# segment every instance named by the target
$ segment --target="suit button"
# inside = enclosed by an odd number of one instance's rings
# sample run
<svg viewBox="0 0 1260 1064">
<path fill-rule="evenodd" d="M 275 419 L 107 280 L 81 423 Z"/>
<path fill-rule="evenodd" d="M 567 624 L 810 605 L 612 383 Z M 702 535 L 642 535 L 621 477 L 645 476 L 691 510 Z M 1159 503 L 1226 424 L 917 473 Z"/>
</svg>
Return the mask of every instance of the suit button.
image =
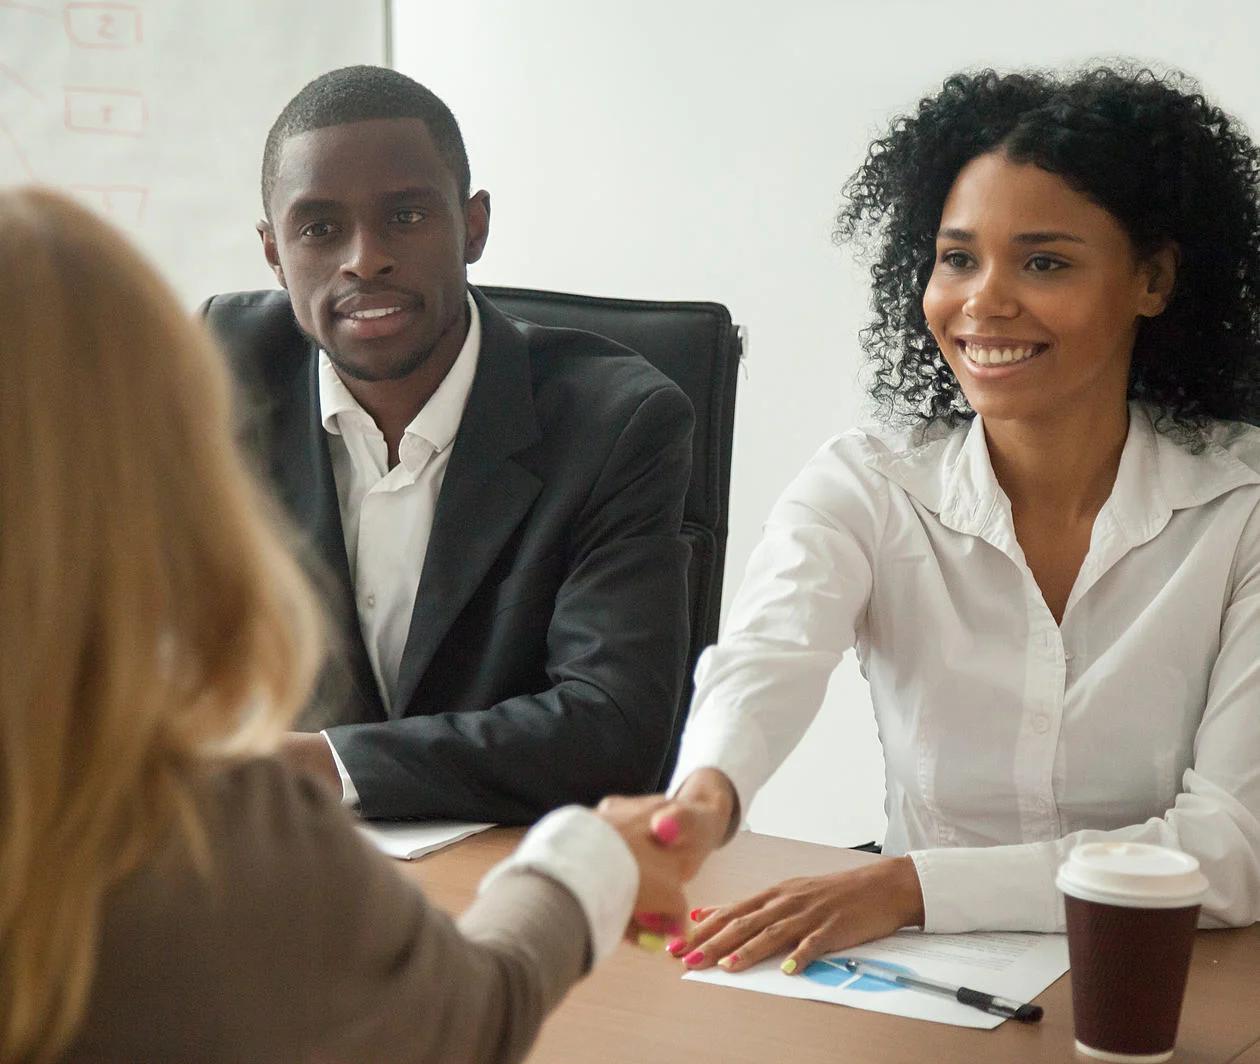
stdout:
<svg viewBox="0 0 1260 1064">
<path fill-rule="evenodd" d="M 365 599 L 366 606 L 369 608 L 373 608 L 375 605 L 375 594 L 368 594 Z"/>
</svg>

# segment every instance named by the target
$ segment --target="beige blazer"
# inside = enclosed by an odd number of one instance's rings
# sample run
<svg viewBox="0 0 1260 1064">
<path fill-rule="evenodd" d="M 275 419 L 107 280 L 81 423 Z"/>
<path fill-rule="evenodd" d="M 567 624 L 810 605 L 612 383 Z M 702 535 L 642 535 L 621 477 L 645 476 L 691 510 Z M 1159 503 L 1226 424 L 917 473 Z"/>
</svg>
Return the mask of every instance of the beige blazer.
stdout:
<svg viewBox="0 0 1260 1064">
<path fill-rule="evenodd" d="M 252 761 L 218 773 L 197 786 L 197 798 L 208 830 L 212 864 L 209 876 L 197 874 L 184 847 L 170 843 L 107 897 L 97 972 L 86 1022 L 66 1059 L 78 1063 L 288 1062 L 507 1062 L 525 1056 L 545 1015 L 582 974 L 589 948 L 588 926 L 575 898 L 550 880 L 528 872 L 508 874 L 492 885 L 456 923 L 436 908 L 358 835 L 349 816 L 315 785 L 268 761 Z"/>
</svg>

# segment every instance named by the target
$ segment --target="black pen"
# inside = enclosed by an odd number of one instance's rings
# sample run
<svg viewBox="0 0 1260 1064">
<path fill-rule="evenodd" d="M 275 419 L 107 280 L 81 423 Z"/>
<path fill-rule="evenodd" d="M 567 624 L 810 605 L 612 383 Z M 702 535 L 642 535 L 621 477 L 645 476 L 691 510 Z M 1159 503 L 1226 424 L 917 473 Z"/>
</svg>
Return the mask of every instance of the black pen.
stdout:
<svg viewBox="0 0 1260 1064">
<path fill-rule="evenodd" d="M 990 1014 L 1023 1022 L 1033 1023 L 1042 1019 L 1044 1009 L 1038 1005 L 1018 1002 L 964 987 L 956 987 L 902 971 L 898 968 L 876 961 L 846 958 L 840 961 L 847 970 L 857 975 L 867 976 L 904 987 L 941 995 Z"/>
</svg>

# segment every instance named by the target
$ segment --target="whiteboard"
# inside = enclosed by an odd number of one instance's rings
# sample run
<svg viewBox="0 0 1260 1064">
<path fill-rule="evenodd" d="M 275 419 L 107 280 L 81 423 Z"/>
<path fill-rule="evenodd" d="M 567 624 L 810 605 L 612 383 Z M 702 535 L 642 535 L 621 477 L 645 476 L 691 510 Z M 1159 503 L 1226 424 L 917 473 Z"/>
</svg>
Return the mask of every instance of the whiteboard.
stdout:
<svg viewBox="0 0 1260 1064">
<path fill-rule="evenodd" d="M 266 132 L 282 107 L 308 80 L 327 70 L 354 63 L 383 63 L 387 58 L 388 0 L 137 0 L 133 3 L 0 0 L 0 185 L 37 181 L 69 190 L 107 215 L 134 237 L 156 261 L 190 307 L 214 292 L 273 286 L 253 225 L 261 215 L 259 169 Z"/>
</svg>

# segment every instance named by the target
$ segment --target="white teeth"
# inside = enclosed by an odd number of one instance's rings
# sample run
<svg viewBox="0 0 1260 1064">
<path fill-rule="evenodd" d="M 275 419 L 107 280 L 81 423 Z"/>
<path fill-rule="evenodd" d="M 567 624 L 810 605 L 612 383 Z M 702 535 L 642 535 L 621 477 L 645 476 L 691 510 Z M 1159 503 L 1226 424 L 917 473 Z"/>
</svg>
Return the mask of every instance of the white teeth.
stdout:
<svg viewBox="0 0 1260 1064">
<path fill-rule="evenodd" d="M 979 365 L 992 365 L 1019 362 L 1030 358 L 1037 353 L 1037 347 L 999 348 L 985 348 L 965 342 L 963 346 L 967 359 Z"/>
<path fill-rule="evenodd" d="M 351 312 L 348 316 L 354 319 L 373 319 L 383 317 L 398 312 L 401 308 L 396 306 L 383 308 L 362 310 Z"/>
</svg>

